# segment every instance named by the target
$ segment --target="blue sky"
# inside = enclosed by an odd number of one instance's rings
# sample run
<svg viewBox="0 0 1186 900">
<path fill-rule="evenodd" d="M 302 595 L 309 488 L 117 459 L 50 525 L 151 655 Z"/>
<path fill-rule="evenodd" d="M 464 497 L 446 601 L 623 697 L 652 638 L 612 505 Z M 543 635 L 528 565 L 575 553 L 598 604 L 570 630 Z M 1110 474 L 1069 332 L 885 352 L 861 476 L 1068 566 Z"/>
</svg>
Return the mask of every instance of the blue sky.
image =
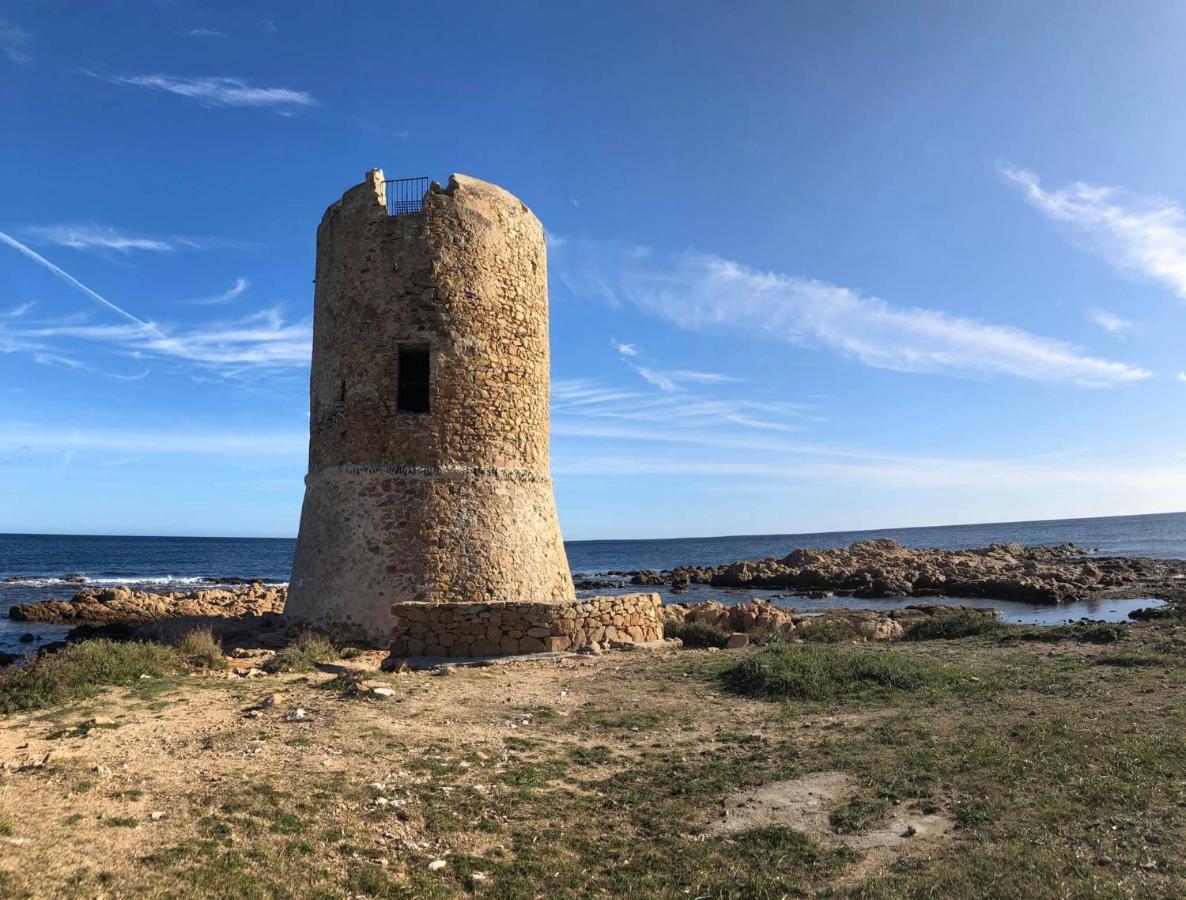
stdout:
<svg viewBox="0 0 1186 900">
<path fill-rule="evenodd" d="M 553 349 L 553 467 L 562 524 L 569 539 L 788 532 L 1185 510 L 1186 122 L 1186 6 L 1178 2 L 879 2 L 308 4 L 9 0 L 0 8 L 0 531 L 294 536 L 304 485 L 314 233 L 324 208 L 373 166 L 393 176 L 469 174 L 504 185 L 534 209 L 548 229 Z"/>
</svg>

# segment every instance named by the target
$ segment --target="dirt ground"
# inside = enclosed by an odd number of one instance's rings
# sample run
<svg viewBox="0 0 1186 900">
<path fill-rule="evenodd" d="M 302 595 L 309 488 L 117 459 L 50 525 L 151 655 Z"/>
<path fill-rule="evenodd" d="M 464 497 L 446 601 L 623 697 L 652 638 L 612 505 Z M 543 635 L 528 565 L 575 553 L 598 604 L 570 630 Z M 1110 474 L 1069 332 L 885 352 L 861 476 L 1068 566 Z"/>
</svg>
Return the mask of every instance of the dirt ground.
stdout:
<svg viewBox="0 0 1186 900">
<path fill-rule="evenodd" d="M 220 673 L 146 679 L 129 689 L 112 689 L 83 704 L 0 720 L 0 896 L 576 896 L 580 895 L 747 896 L 815 895 L 910 896 L 927 887 L 949 897 L 994 894 L 979 873 L 1015 856 L 1037 895 L 1173 893 L 1181 886 L 1184 782 L 1170 770 L 1181 757 L 1182 687 L 1176 630 L 1141 626 L 1132 646 L 1103 648 L 1070 643 L 1002 647 L 965 640 L 908 648 L 940 663 L 969 664 L 992 689 L 965 695 L 884 702 L 789 704 L 725 694 L 717 672 L 741 653 L 656 649 L 404 674 L 379 674 L 377 654 L 325 665 L 313 673 L 249 677 Z M 389 698 L 351 693 L 342 672 L 372 678 L 395 691 Z M 1156 709 L 1161 717 L 1122 760 L 1114 757 Z M 1080 783 L 1095 758 L 1096 778 L 1121 780 L 1111 791 Z M 1138 850 L 1117 840 L 1134 822 L 1146 829 Z M 1017 856 L 1007 845 L 1023 838 L 1040 843 Z M 1000 880 L 1001 897 L 1027 881 Z M 1036 722 L 1060 724 L 1071 731 L 1034 730 Z M 1070 758 L 1065 772 L 1052 761 L 1060 753 Z M 1129 663 L 1097 664 L 1108 653 Z"/>
</svg>

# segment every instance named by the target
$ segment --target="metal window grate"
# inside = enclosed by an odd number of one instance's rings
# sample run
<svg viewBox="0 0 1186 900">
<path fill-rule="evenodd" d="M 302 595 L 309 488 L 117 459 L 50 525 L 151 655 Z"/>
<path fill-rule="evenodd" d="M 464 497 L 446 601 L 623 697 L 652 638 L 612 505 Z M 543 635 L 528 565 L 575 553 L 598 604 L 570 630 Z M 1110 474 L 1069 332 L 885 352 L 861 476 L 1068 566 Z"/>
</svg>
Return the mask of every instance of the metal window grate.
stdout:
<svg viewBox="0 0 1186 900">
<path fill-rule="evenodd" d="M 409 178 L 389 180 L 385 181 L 386 189 L 387 209 L 389 216 L 396 216 L 413 213 L 417 213 L 421 211 L 423 199 L 429 188 L 430 181 L 428 177 Z"/>
</svg>

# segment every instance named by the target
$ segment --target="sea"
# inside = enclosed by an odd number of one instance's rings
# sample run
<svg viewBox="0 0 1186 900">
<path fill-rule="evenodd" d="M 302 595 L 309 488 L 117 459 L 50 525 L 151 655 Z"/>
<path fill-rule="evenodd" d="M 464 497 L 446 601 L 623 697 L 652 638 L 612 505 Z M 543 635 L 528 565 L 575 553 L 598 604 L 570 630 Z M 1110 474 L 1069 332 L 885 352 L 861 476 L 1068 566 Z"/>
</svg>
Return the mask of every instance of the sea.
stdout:
<svg viewBox="0 0 1186 900">
<path fill-rule="evenodd" d="M 0 534 L 0 652 L 23 652 L 64 636 L 66 628 L 10 621 L 7 611 L 12 605 L 55 597 L 66 600 L 82 587 L 126 586 L 152 591 L 191 590 L 214 586 L 222 578 L 284 583 L 288 580 L 295 543 L 294 539 Z M 783 557 L 795 548 L 834 548 L 873 538 L 890 538 L 908 547 L 957 549 L 1010 541 L 1025 545 L 1074 543 L 1099 556 L 1136 556 L 1186 559 L 1186 513 L 837 532 L 633 540 L 568 541 L 565 546 L 574 576 L 594 577 L 604 573 L 727 563 L 735 560 Z M 1140 598 L 1118 601 L 1086 601 L 1053 607 L 1008 601 L 955 599 L 950 602 L 998 607 L 1009 622 L 1050 625 L 1084 618 L 1123 621 L 1132 609 L 1153 605 L 1159 601 Z M 812 600 L 774 591 L 731 591 L 694 584 L 688 593 L 676 595 L 660 588 L 665 601 L 693 602 L 710 598 L 729 603 L 759 596 L 812 612 L 832 607 L 893 608 L 910 601 L 836 597 Z M 591 594 L 632 590 L 624 584 L 580 593 Z"/>
</svg>

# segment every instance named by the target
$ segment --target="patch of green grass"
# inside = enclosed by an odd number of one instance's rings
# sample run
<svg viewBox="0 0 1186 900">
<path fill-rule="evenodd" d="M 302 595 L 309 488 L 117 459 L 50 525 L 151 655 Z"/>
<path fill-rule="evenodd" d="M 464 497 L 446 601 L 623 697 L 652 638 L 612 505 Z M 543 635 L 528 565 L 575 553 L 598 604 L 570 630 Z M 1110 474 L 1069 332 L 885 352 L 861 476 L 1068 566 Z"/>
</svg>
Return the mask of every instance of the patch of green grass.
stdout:
<svg viewBox="0 0 1186 900">
<path fill-rule="evenodd" d="M 851 621 L 846 618 L 837 616 L 821 616 L 807 619 L 798 627 L 797 633 L 803 640 L 814 643 L 850 643 L 864 640 L 864 638 Z"/>
<path fill-rule="evenodd" d="M 609 762 L 613 755 L 612 750 L 604 745 L 596 745 L 589 747 L 580 746 L 570 749 L 569 756 L 574 762 L 581 765 L 602 764 Z"/>
<path fill-rule="evenodd" d="M 848 803 L 832 811 L 829 817 L 829 823 L 833 831 L 840 834 L 858 834 L 869 830 L 883 820 L 893 804 L 887 798 L 880 796 L 857 796 Z"/>
<path fill-rule="evenodd" d="M 903 634 L 901 639 L 908 641 L 935 640 L 948 640 L 1001 632 L 1009 626 L 990 616 L 968 611 L 960 611 L 951 613 L 933 615 L 910 625 Z"/>
<path fill-rule="evenodd" d="M 0 836 L 9 836 L 13 834 L 13 828 L 11 820 L 7 814 L 0 812 Z"/>
<path fill-rule="evenodd" d="M 1066 641 L 1097 644 L 1109 644 L 1126 639 L 1129 632 L 1128 626 L 1120 623 L 1079 622 L 1080 623 L 1051 626 L 1022 628 L 1014 627 L 1005 633 L 1005 637 L 1014 637 L 1021 641 L 1028 641 L 1056 643 Z"/>
<path fill-rule="evenodd" d="M 970 684 L 975 677 L 964 667 L 942 664 L 901 651 L 811 644 L 805 645 L 774 645 L 758 651 L 722 672 L 724 684 L 734 692 L 773 699 L 819 701 L 887 698 L 895 694 L 920 693 L 936 696 Z"/>
<path fill-rule="evenodd" d="M 1098 655 L 1091 661 L 1096 665 L 1123 668 L 1144 668 L 1161 666 L 1165 664 L 1165 659 L 1159 655 L 1148 653 L 1111 653 Z"/>
<path fill-rule="evenodd" d="M 689 622 L 668 622 L 664 624 L 664 638 L 677 638 L 682 641 L 685 648 L 694 649 L 700 649 L 712 647 L 724 648 L 731 632 L 709 623 L 695 621 Z"/>
<path fill-rule="evenodd" d="M 272 674 L 284 672 L 302 672 L 314 670 L 319 663 L 340 659 L 339 651 L 330 643 L 323 638 L 311 633 L 304 633 L 296 638 L 292 643 L 281 649 L 263 666 L 264 670 Z"/>
<path fill-rule="evenodd" d="M 71 645 L 61 652 L 40 657 L 26 666 L 0 677 L 0 714 L 43 708 L 94 695 L 106 686 L 137 684 L 142 674 L 162 676 L 183 668 L 182 660 L 174 649 L 157 644 L 138 642 L 119 642 L 100 639 L 86 641 Z"/>
<path fill-rule="evenodd" d="M 221 644 L 215 637 L 210 628 L 200 628 L 187 631 L 176 644 L 176 651 L 188 665 L 196 669 L 220 670 L 228 668 L 228 662 L 223 653 Z"/>
<path fill-rule="evenodd" d="M 107 827 L 115 827 L 134 828 L 139 825 L 139 821 L 135 817 L 113 816 L 106 816 L 101 820 L 103 825 Z"/>
</svg>

